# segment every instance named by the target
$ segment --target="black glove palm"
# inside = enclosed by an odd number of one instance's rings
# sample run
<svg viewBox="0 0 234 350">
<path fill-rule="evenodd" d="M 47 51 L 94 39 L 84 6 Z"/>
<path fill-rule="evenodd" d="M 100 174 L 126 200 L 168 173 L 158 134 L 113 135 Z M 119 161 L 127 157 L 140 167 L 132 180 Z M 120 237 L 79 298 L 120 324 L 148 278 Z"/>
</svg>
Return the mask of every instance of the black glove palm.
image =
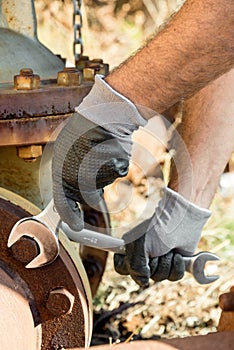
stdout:
<svg viewBox="0 0 234 350">
<path fill-rule="evenodd" d="M 114 181 L 118 177 L 122 177 L 127 175 L 129 163 L 129 155 L 123 148 L 118 139 L 113 136 L 110 132 L 88 120 L 77 112 L 68 122 L 58 136 L 54 146 L 54 153 L 52 161 L 53 191 L 55 206 L 62 220 L 68 224 L 73 230 L 80 230 L 83 224 L 78 207 L 73 203 L 77 202 L 91 206 L 95 206 L 101 199 L 103 188 Z"/>
<path fill-rule="evenodd" d="M 116 272 L 122 275 L 130 275 L 136 283 L 143 287 L 148 286 L 150 278 L 156 282 L 158 282 L 167 279 L 171 281 L 175 281 L 183 278 L 185 270 L 185 264 L 182 255 L 172 250 L 166 254 L 160 257 L 150 258 L 147 253 L 145 247 L 145 238 L 146 234 L 143 234 L 141 237 L 125 245 L 126 255 L 116 254 L 114 256 L 114 264 Z"/>
</svg>

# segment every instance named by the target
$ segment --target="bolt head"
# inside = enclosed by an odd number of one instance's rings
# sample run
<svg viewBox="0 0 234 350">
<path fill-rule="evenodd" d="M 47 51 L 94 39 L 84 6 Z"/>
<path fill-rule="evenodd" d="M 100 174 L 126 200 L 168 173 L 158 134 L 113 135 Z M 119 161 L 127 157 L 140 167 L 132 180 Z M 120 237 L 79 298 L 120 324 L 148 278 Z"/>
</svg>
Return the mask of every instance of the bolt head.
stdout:
<svg viewBox="0 0 234 350">
<path fill-rule="evenodd" d="M 40 86 L 40 79 L 39 75 L 33 74 L 33 70 L 30 68 L 24 68 L 20 70 L 20 74 L 14 76 L 14 89 L 19 90 L 29 90 L 38 89 Z"/>
<path fill-rule="evenodd" d="M 53 314 L 58 316 L 61 315 L 69 314 L 73 311 L 72 310 L 74 304 L 75 298 L 66 288 L 56 288 L 49 293 L 49 295 L 48 299 L 46 303 L 46 308 Z"/>
<path fill-rule="evenodd" d="M 32 162 L 36 161 L 36 159 L 42 155 L 42 146 L 40 145 L 31 145 L 29 146 L 21 146 L 17 148 L 17 153 L 18 157 L 24 159 L 25 161 Z"/>
<path fill-rule="evenodd" d="M 95 76 L 97 71 L 95 67 L 86 67 L 88 68 L 84 68 L 83 71 L 83 77 L 85 81 L 93 81 L 95 80 Z"/>
<path fill-rule="evenodd" d="M 37 243 L 33 238 L 25 236 L 22 236 L 19 240 L 12 245 L 11 250 L 13 256 L 16 260 L 21 262 L 25 264 L 27 264 L 35 258 L 39 253 L 39 247 Z"/>
<path fill-rule="evenodd" d="M 70 67 L 72 68 L 66 68 L 62 71 L 58 72 L 57 77 L 57 84 L 60 86 L 77 86 L 81 85 L 82 79 L 82 75 L 80 71 L 78 69 L 74 68 Z"/>
</svg>

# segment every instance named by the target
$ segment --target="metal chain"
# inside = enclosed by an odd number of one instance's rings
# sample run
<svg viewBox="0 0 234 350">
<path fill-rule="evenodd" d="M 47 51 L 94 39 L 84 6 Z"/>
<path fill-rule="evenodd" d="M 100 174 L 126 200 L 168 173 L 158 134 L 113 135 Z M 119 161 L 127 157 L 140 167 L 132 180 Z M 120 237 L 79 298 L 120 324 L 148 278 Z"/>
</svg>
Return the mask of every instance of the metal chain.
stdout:
<svg viewBox="0 0 234 350">
<path fill-rule="evenodd" d="M 83 23 L 82 18 L 82 14 L 81 10 L 82 0 L 73 0 L 73 9 L 74 7 L 73 16 L 73 28 L 74 32 L 73 51 L 75 60 L 75 64 L 76 64 L 83 53 L 83 49 L 82 30 L 82 25 Z"/>
</svg>

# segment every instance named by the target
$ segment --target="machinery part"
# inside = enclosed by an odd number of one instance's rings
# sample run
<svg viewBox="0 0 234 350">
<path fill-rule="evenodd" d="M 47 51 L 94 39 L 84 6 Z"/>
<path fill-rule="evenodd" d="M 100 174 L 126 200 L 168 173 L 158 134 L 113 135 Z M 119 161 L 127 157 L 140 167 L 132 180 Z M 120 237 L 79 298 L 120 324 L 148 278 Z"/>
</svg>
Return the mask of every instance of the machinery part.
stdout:
<svg viewBox="0 0 234 350">
<path fill-rule="evenodd" d="M 2 0 L 0 9 L 1 27 L 5 27 L 15 31 L 29 37 L 33 39 L 37 39 L 36 32 L 36 16 L 34 6 L 34 0 L 22 0 L 19 4 L 19 1 L 15 0 L 8 0 L 6 1 Z"/>
<path fill-rule="evenodd" d="M 33 70 L 30 68 L 25 68 L 20 70 L 20 74 L 14 76 L 14 89 L 19 90 L 28 90 L 39 89 L 40 85 L 40 76 L 33 73 Z"/>
<path fill-rule="evenodd" d="M 225 332 L 217 333 L 213 333 L 205 335 L 199 335 L 187 337 L 168 339 L 154 340 L 147 340 L 133 341 L 126 343 L 122 343 L 118 344 L 117 349 L 120 350 L 176 350 L 208 350 L 212 349 L 219 350 L 228 350 L 233 349 L 234 332 L 227 331 Z M 111 345 L 92 346 L 92 350 L 110 350 Z M 85 350 L 83 349 L 63 349 L 66 350 Z"/>
<path fill-rule="evenodd" d="M 92 83 L 87 82 L 79 86 L 58 86 L 56 81 L 50 80 L 42 80 L 40 89 L 36 90 L 14 90 L 13 85 L 7 84 L 0 84 L 0 146 L 11 145 L 20 145 L 43 144 L 53 140 L 50 139 L 55 129 L 65 120 L 70 116 L 69 113 L 73 113 L 76 107 L 88 93 L 92 87 Z"/>
<path fill-rule="evenodd" d="M 34 157 L 39 154 L 34 152 L 35 148 L 30 146 L 22 146 L 15 147 L 17 146 L 4 146 L 0 147 L 0 168 L 1 170 L 0 187 L 4 188 L 10 191 L 18 194 L 24 198 L 35 204 L 37 207 L 42 208 L 43 206 L 42 198 L 40 190 L 40 186 L 39 182 L 41 177 L 39 177 L 39 172 L 41 157 L 33 158 L 27 158 L 25 162 L 25 156 L 26 157 Z M 48 203 L 50 196 L 51 184 L 45 181 L 43 197 Z M 49 166 L 45 166 L 43 176 L 48 178 Z M 31 133 L 35 132 L 38 130 L 33 130 L 30 125 L 29 129 L 25 124 L 25 130 L 31 130 Z M 19 152 L 24 158 L 19 158 L 18 156 Z M 0 125 L 0 135 L 2 130 Z M 36 150 L 39 151 L 38 147 Z"/>
<path fill-rule="evenodd" d="M 1 313 L 0 324 L 1 336 L 0 343 L 1 349 L 39 350 L 41 342 L 41 329 L 40 325 L 34 327 L 34 321 L 31 309 L 33 299 L 27 286 L 21 278 L 13 271 L 9 270 L 8 266 L 4 264 L 2 260 L 0 260 L 0 303 Z"/>
<path fill-rule="evenodd" d="M 57 73 L 57 84 L 60 86 L 77 86 L 81 85 L 82 80 L 82 76 L 81 72 L 77 69 L 72 67 L 64 68 L 64 70 Z"/>
<path fill-rule="evenodd" d="M 12 81 L 12 77 L 17 74 L 21 69 L 25 67 L 29 67 L 37 74 L 43 79 L 50 77 L 56 77 L 58 71 L 63 69 L 64 65 L 61 59 L 56 56 L 49 50 L 37 40 L 22 34 L 16 32 L 8 28 L 0 28 L 0 38 L 1 46 L 0 51 L 1 57 L 4 57 L 4 60 L 1 60 L 1 82 L 8 82 Z M 22 7 L 21 9 L 21 17 L 22 15 Z"/>
<path fill-rule="evenodd" d="M 20 349 L 53 350 L 63 347 L 71 348 L 76 347 L 88 347 L 90 341 L 92 329 L 92 315 L 91 311 L 92 305 L 91 293 L 88 280 L 83 266 L 74 248 L 62 232 L 60 232 L 60 253 L 57 259 L 50 265 L 37 269 L 25 269 L 24 264 L 15 259 L 11 250 L 7 248 L 7 240 L 12 227 L 16 222 L 24 217 L 38 213 L 38 209 L 23 198 L 1 188 L 0 203 L 0 227 L 1 231 L 0 250 L 0 297 L 1 307 L 2 319 L 8 327 L 4 326 L 1 321 L 1 331 L 0 348 Z M 56 297 L 52 301 L 53 309 L 48 306 L 52 291 L 60 293 L 56 307 Z M 63 303 L 62 311 L 60 302 Z M 54 313 L 57 306 L 57 314 Z M 27 337 L 24 336 L 27 330 Z M 14 337 L 11 336 L 14 331 Z"/>
<path fill-rule="evenodd" d="M 11 247 L 12 253 L 15 259 L 23 263 L 28 264 L 38 255 L 40 251 L 37 242 L 32 238 L 23 236 Z"/>
<path fill-rule="evenodd" d="M 31 145 L 29 146 L 23 146 L 17 147 L 17 156 L 20 158 L 24 159 L 24 161 L 28 162 L 32 162 L 36 161 L 36 159 L 42 155 L 42 145 Z"/>
<path fill-rule="evenodd" d="M 55 288 L 57 289 L 51 291 L 47 300 L 46 305 L 47 309 L 52 313 L 57 316 L 68 314 L 72 313 L 72 309 L 74 304 L 75 298 L 67 289 L 63 288 Z"/>
<path fill-rule="evenodd" d="M 218 331 L 234 331 L 234 286 L 232 286 L 230 290 L 230 292 L 220 295 L 219 300 L 219 305 L 222 310 L 222 311 L 218 326 Z"/>
<path fill-rule="evenodd" d="M 218 333 L 212 333 L 205 335 L 199 335 L 181 338 L 165 340 L 163 340 L 163 343 L 165 343 L 176 348 L 178 350 L 178 349 L 183 350 L 201 350 L 199 349 L 206 350 L 214 349 L 217 350 L 229 350 L 233 348 L 233 346 L 234 332 L 224 332 Z"/>
</svg>

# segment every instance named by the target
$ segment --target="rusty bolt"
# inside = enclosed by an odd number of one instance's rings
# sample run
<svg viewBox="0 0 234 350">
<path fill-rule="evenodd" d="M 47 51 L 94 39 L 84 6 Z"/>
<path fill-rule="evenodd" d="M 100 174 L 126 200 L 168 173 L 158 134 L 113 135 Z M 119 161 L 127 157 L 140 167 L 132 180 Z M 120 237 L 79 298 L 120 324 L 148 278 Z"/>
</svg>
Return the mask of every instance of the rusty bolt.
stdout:
<svg viewBox="0 0 234 350">
<path fill-rule="evenodd" d="M 82 80 L 82 76 L 81 72 L 77 69 L 72 67 L 67 67 L 62 71 L 58 72 L 57 77 L 57 84 L 60 86 L 78 86 L 80 85 Z"/>
<path fill-rule="evenodd" d="M 42 155 L 42 146 L 40 145 L 30 145 L 28 146 L 23 146 L 17 147 L 17 153 L 18 157 L 23 159 L 27 162 L 32 162 L 36 161 L 36 159 Z"/>
<path fill-rule="evenodd" d="M 53 314 L 58 316 L 62 315 L 69 314 L 72 312 L 73 304 L 74 306 L 75 297 L 65 288 L 57 288 L 52 290 L 49 294 L 49 295 L 48 299 L 46 303 L 46 308 Z"/>
<path fill-rule="evenodd" d="M 18 261 L 27 264 L 35 258 L 39 253 L 39 247 L 37 243 L 33 238 L 25 236 L 23 236 L 16 242 L 12 245 L 11 249 L 13 257 Z"/>
<path fill-rule="evenodd" d="M 30 68 L 24 68 L 20 70 L 20 74 L 14 76 L 14 88 L 17 90 L 27 90 L 38 89 L 40 86 L 40 76 L 33 73 L 33 70 Z"/>
<path fill-rule="evenodd" d="M 94 58 L 96 59 L 92 59 L 91 63 L 95 63 L 102 64 L 103 63 L 103 59 L 99 58 Z"/>
<path fill-rule="evenodd" d="M 96 58 L 92 60 L 88 66 L 88 67 L 92 67 L 93 64 L 95 64 L 99 66 L 98 69 L 98 74 L 100 74 L 106 76 L 109 72 L 109 65 L 105 63 L 103 63 L 103 60 L 99 58 Z"/>
<path fill-rule="evenodd" d="M 95 75 L 98 73 L 100 73 L 100 64 L 94 63 L 91 64 L 87 67 L 83 69 L 83 77 L 85 81 L 94 81 L 95 79 Z"/>
</svg>

